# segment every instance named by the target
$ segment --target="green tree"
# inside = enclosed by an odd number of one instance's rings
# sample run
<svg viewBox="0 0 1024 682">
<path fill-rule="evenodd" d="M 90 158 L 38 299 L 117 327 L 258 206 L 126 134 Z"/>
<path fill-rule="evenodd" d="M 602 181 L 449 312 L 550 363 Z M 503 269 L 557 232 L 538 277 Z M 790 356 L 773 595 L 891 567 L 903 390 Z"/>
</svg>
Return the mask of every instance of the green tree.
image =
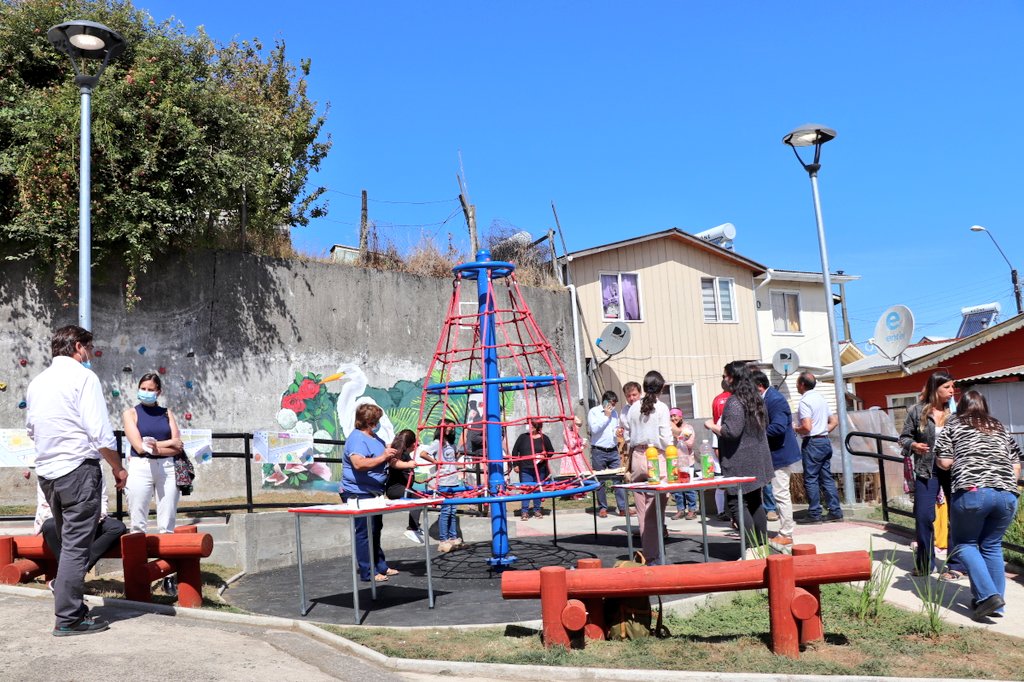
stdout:
<svg viewBox="0 0 1024 682">
<path fill-rule="evenodd" d="M 126 0 L 0 0 L 0 236 L 8 259 L 34 257 L 54 267 L 57 288 L 67 291 L 70 273 L 77 258 L 79 96 L 69 59 L 45 40 L 48 27 L 73 19 L 98 20 L 121 34 L 128 41 L 125 53 L 108 67 L 92 97 L 93 260 L 123 259 L 129 270 L 125 297 L 133 303 L 136 279 L 158 253 L 194 247 L 234 245 L 264 253 L 284 243 L 290 251 L 287 228 L 304 225 L 326 211 L 322 187 L 308 188 L 309 174 L 318 169 L 332 143 L 322 132 L 326 117 L 306 95 L 310 62 L 289 63 L 283 40 L 267 52 L 258 40 L 216 44 L 200 29 L 190 36 L 179 23 L 158 22 Z"/>
</svg>

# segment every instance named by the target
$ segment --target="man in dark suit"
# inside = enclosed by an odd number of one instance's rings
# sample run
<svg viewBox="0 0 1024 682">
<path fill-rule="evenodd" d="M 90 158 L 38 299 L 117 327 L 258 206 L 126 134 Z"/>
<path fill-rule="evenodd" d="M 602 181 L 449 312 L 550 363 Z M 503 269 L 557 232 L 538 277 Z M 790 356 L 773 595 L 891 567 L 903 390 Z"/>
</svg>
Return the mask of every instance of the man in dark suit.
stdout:
<svg viewBox="0 0 1024 682">
<path fill-rule="evenodd" d="M 801 460 L 801 450 L 793 425 L 791 409 L 785 397 L 775 388 L 771 387 L 767 376 L 761 371 L 754 371 L 752 376 L 764 400 L 768 416 L 766 432 L 773 462 L 774 474 L 772 486 L 775 497 L 780 524 L 780 531 L 769 543 L 779 551 L 790 552 L 793 542 L 792 538 L 794 527 L 793 510 L 790 489 L 790 475 L 799 471 L 798 464 Z"/>
</svg>

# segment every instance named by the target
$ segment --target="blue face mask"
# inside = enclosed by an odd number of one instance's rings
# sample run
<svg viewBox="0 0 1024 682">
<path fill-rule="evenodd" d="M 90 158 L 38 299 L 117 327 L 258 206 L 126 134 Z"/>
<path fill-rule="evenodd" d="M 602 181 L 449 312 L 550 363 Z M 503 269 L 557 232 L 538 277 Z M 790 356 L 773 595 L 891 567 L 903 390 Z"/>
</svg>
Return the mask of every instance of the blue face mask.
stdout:
<svg viewBox="0 0 1024 682">
<path fill-rule="evenodd" d="M 373 433 L 375 433 L 375 434 L 379 432 L 381 427 L 380 423 L 378 423 L 373 429 Z"/>
<path fill-rule="evenodd" d="M 87 360 L 86 360 L 81 363 L 82 367 L 87 368 L 85 369 L 90 369 L 92 368 L 91 361 Z"/>
<path fill-rule="evenodd" d="M 138 400 L 142 403 L 146 405 L 155 405 L 157 401 L 157 393 L 153 391 L 146 391 L 140 389 L 137 394 Z"/>
</svg>

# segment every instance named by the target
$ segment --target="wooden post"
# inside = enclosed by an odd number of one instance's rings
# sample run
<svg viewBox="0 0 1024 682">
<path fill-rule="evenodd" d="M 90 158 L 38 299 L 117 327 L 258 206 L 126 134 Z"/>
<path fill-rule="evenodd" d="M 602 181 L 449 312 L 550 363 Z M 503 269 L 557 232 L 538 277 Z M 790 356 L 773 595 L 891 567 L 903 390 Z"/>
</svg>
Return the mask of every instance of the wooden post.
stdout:
<svg viewBox="0 0 1024 682">
<path fill-rule="evenodd" d="M 802 645 L 815 641 L 820 641 L 824 640 L 823 626 L 821 618 L 821 598 L 819 585 L 808 585 L 804 588 L 818 604 L 814 614 L 810 618 L 799 620 L 800 641 Z M 792 548 L 792 557 L 816 555 L 816 547 L 811 544 L 794 544 Z"/>
<path fill-rule="evenodd" d="M 767 576 L 769 603 L 771 646 L 773 653 L 793 658 L 799 658 L 799 633 L 796 619 L 792 611 L 792 607 L 795 588 L 795 576 L 792 556 L 780 554 L 767 557 Z"/>
<path fill-rule="evenodd" d="M 469 232 L 471 252 L 472 250 L 471 258 L 475 259 L 476 253 L 479 249 L 475 212 L 475 206 L 470 203 L 467 191 L 460 175 L 456 175 L 460 190 L 459 199 L 463 209 Z"/>
<path fill-rule="evenodd" d="M 13 563 L 14 559 L 14 538 L 10 536 L 0 536 L 0 567 Z"/>
<path fill-rule="evenodd" d="M 543 628 L 543 640 L 545 647 L 549 648 L 555 645 L 561 645 L 567 648 L 571 647 L 569 634 L 562 622 L 562 615 L 568 603 L 566 577 L 566 568 L 557 566 L 549 566 L 540 568 L 540 592 Z"/>
<path fill-rule="evenodd" d="M 146 534 L 138 532 L 121 535 L 121 547 L 125 592 L 126 599 L 143 602 L 151 602 L 152 599 L 146 566 L 148 561 Z"/>
<path fill-rule="evenodd" d="M 368 223 L 367 192 L 364 188 L 361 193 L 361 215 L 360 226 L 359 249 L 359 257 L 361 263 L 366 263 L 369 257 L 368 248 Z"/>
<path fill-rule="evenodd" d="M 202 582 L 199 558 L 180 558 L 175 561 L 178 579 L 178 604 L 183 607 L 198 608 L 202 606 Z"/>
<path fill-rule="evenodd" d="M 587 612 L 587 621 L 584 627 L 584 634 L 586 639 L 597 640 L 604 640 L 606 625 L 604 610 L 604 599 L 598 596 L 582 600 Z M 580 558 L 577 562 L 577 569 L 602 569 L 602 559 L 596 558 Z"/>
</svg>

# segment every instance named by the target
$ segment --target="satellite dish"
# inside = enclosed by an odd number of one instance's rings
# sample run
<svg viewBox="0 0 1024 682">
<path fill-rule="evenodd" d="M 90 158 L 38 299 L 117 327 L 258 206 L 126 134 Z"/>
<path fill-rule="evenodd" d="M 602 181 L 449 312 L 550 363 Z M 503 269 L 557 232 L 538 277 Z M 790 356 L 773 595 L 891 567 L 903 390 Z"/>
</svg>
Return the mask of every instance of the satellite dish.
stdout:
<svg viewBox="0 0 1024 682">
<path fill-rule="evenodd" d="M 784 348 L 777 351 L 773 356 L 772 361 L 772 365 L 776 372 L 784 376 L 788 376 L 794 372 L 799 366 L 799 358 L 795 350 Z"/>
<path fill-rule="evenodd" d="M 628 325 L 621 323 L 611 323 L 602 331 L 601 335 L 596 341 L 596 345 L 610 356 L 620 353 L 626 348 L 630 340 L 630 331 Z"/>
<path fill-rule="evenodd" d="M 884 311 L 876 324 L 874 335 L 874 345 L 881 353 L 890 359 L 895 359 L 904 351 L 909 344 L 914 332 L 914 319 L 911 310 L 903 305 L 894 305 Z"/>
</svg>

